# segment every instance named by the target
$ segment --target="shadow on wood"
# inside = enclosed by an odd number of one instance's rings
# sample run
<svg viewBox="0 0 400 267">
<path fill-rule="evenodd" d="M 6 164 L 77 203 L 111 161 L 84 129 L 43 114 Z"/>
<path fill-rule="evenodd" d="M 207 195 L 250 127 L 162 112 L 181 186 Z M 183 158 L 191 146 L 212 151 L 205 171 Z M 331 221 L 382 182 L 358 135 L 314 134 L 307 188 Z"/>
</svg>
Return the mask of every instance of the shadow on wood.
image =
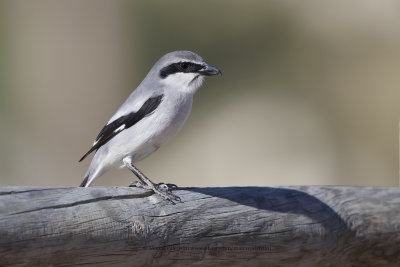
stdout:
<svg viewBox="0 0 400 267">
<path fill-rule="evenodd" d="M 252 265 L 318 265 L 395 264 L 400 261 L 400 188 L 332 187 L 300 187 L 274 187 L 183 188 L 175 192 L 184 202 L 173 205 L 150 192 L 135 188 L 48 188 L 6 187 L 0 188 L 0 265 L 68 265 L 85 264 L 138 266 L 143 265 L 198 264 L 203 266 L 222 264 L 240 265 L 244 263 Z"/>
</svg>

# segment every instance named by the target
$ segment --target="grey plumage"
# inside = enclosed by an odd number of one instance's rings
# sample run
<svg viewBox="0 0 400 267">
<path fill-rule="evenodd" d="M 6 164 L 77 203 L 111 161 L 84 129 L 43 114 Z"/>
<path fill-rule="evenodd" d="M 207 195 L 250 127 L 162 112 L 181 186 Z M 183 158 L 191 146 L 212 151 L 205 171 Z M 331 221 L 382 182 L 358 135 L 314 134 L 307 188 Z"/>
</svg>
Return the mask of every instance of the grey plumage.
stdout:
<svg viewBox="0 0 400 267">
<path fill-rule="evenodd" d="M 178 198 L 170 192 L 170 188 L 164 184 L 155 185 L 132 164 L 146 157 L 168 141 L 179 131 L 190 113 L 194 94 L 202 84 L 204 76 L 220 74 L 218 69 L 205 63 L 199 55 L 189 51 L 175 51 L 165 55 L 158 60 L 143 80 L 106 124 L 96 139 L 92 147 L 81 159 L 82 160 L 91 152 L 96 151 L 89 168 L 81 185 L 86 187 L 112 167 L 124 166 L 130 169 L 140 180 L 136 185 L 152 190 L 169 200 L 177 200 Z"/>
</svg>

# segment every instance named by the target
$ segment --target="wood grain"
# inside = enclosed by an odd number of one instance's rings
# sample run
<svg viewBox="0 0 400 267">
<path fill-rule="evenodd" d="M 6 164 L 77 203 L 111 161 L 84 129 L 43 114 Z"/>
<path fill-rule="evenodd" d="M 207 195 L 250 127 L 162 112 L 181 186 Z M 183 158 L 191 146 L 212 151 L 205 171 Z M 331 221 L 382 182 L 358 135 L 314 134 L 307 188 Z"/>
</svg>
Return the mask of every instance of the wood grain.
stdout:
<svg viewBox="0 0 400 267">
<path fill-rule="evenodd" d="M 282 266 L 320 266 L 381 265 L 396 266 L 400 261 L 400 188 L 317 186 L 300 186 L 296 187 L 236 187 L 214 188 L 184 188 L 174 192 L 184 201 L 173 205 L 148 191 L 136 188 L 120 188 L 108 187 L 76 188 L 0 187 L 0 266 L 21 266 L 44 265 L 48 266 L 93 265 L 105 266 L 186 265 L 213 266 L 217 265 Z"/>
</svg>

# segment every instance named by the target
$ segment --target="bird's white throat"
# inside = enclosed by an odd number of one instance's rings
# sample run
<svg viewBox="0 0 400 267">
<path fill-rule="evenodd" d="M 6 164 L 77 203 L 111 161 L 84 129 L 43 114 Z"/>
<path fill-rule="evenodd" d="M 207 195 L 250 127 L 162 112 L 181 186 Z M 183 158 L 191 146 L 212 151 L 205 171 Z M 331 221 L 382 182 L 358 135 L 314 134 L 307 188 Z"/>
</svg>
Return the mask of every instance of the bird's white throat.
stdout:
<svg viewBox="0 0 400 267">
<path fill-rule="evenodd" d="M 197 74 L 199 73 L 174 73 L 162 80 L 165 86 L 169 87 L 173 87 L 176 88 L 181 91 L 181 92 L 194 94 L 197 90 L 202 84 L 204 80 L 204 76 Z"/>
</svg>

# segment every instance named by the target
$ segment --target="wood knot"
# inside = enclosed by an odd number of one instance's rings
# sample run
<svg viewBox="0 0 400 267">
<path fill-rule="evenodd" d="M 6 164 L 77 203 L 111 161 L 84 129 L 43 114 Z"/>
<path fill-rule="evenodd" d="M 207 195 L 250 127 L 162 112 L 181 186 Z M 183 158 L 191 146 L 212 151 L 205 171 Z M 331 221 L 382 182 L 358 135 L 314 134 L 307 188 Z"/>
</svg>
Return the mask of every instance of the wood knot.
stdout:
<svg viewBox="0 0 400 267">
<path fill-rule="evenodd" d="M 144 231 L 144 227 L 143 224 L 139 223 L 141 222 L 136 221 L 132 224 L 131 228 L 134 234 L 135 233 L 142 233 Z"/>
</svg>

